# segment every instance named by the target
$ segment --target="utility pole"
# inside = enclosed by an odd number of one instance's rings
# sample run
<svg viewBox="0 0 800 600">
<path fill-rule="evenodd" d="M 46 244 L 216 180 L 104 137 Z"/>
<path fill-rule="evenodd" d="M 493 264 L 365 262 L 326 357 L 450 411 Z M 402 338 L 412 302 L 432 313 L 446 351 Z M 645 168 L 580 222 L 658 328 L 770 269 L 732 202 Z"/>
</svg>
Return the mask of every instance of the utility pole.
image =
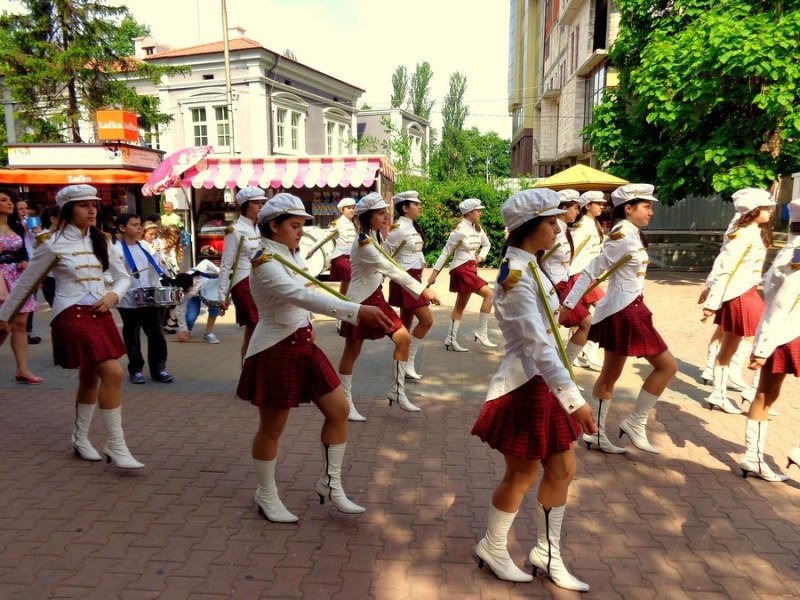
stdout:
<svg viewBox="0 0 800 600">
<path fill-rule="evenodd" d="M 229 135 L 229 153 L 231 157 L 235 156 L 235 143 L 233 114 L 232 95 L 230 65 L 229 46 L 228 23 L 227 15 L 226 0 L 221 0 L 223 32 L 224 59 L 225 77 L 226 102 L 227 124 Z"/>
</svg>

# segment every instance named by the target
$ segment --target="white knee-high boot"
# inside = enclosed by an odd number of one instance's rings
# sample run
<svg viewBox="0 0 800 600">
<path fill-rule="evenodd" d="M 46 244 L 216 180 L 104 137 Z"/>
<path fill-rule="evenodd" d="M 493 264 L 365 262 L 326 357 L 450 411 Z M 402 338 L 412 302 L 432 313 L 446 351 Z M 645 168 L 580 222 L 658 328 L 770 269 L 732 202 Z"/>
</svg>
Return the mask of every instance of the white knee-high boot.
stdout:
<svg viewBox="0 0 800 600">
<path fill-rule="evenodd" d="M 136 469 L 144 467 L 146 465 L 137 461 L 131 454 L 126 444 L 121 423 L 121 408 L 118 407 L 114 409 L 100 409 L 100 413 L 107 431 L 107 439 L 105 447 L 103 451 L 107 458 L 108 463 L 114 462 L 115 465 L 121 468 L 132 469 Z"/>
<path fill-rule="evenodd" d="M 76 403 L 76 412 L 72 442 L 75 455 L 84 460 L 94 462 L 102 460 L 102 457 L 92 445 L 88 439 L 88 435 L 96 404 L 86 404 Z"/>
<path fill-rule="evenodd" d="M 406 362 L 405 377 L 410 379 L 417 380 L 423 379 L 421 374 L 417 373 L 414 365 L 416 355 L 423 342 L 422 338 L 416 338 L 412 336 L 409 351 L 408 358 Z"/>
<path fill-rule="evenodd" d="M 479 312 L 479 324 L 474 333 L 474 339 L 486 347 L 492 348 L 496 348 L 498 345 L 490 341 L 488 337 L 488 326 L 490 315 L 490 313 Z"/>
<path fill-rule="evenodd" d="M 583 368 L 590 368 L 594 370 L 601 370 L 603 361 L 599 356 L 599 344 L 590 340 L 583 346 L 581 354 L 578 355 L 577 362 L 577 366 L 581 366 Z M 576 365 L 574 361 L 572 365 Z"/>
<path fill-rule="evenodd" d="M 390 405 L 396 401 L 402 410 L 410 412 L 418 412 L 422 410 L 410 402 L 405 393 L 404 383 L 405 377 L 405 371 L 406 361 L 393 361 L 394 368 L 393 375 L 393 380 L 387 395 Z"/>
<path fill-rule="evenodd" d="M 566 351 L 568 360 L 570 365 L 573 365 L 575 361 L 580 354 L 584 347 L 576 344 L 570 340 L 567 342 Z"/>
<path fill-rule="evenodd" d="M 749 363 L 749 359 L 752 349 L 752 344 L 746 340 L 742 339 L 739 344 L 737 350 L 732 357 L 729 366 L 727 388 L 733 391 L 741 392 L 750 386 L 744 380 L 743 374 Z"/>
<path fill-rule="evenodd" d="M 716 358 L 720 347 L 719 341 L 714 341 L 709 344 L 707 350 L 707 359 L 705 367 L 701 375 L 701 380 L 704 385 L 713 385 L 714 378 L 713 371 L 716 362 Z"/>
<path fill-rule="evenodd" d="M 597 445 L 598 449 L 605 452 L 618 454 L 625 453 L 627 449 L 612 444 L 608 438 L 606 432 L 606 422 L 611 403 L 611 399 L 601 399 L 592 397 L 589 402 L 591 408 L 597 419 L 598 430 L 598 434 L 583 434 L 582 439 L 586 445 L 587 449 L 591 449 L 592 445 Z"/>
<path fill-rule="evenodd" d="M 584 592 L 590 589 L 589 585 L 573 576 L 566 568 L 560 554 L 560 542 L 565 506 L 555 507 L 547 509 L 537 502 L 537 533 L 538 543 L 530 552 L 529 558 L 534 568 L 534 575 L 538 568 L 559 587 L 566 589 Z"/>
<path fill-rule="evenodd" d="M 641 450 L 657 454 L 661 452 L 649 443 L 647 436 L 646 427 L 649 415 L 651 411 L 660 398 L 641 389 L 633 410 L 630 414 L 620 426 L 620 431 L 619 438 L 624 433 L 628 435 L 634 446 Z"/>
<path fill-rule="evenodd" d="M 533 577 L 516 566 L 509 555 L 507 548 L 507 535 L 518 512 L 510 513 L 502 511 L 490 505 L 487 529 L 485 535 L 475 547 L 475 552 L 478 558 L 479 567 L 483 567 L 485 562 L 499 579 L 515 582 L 527 582 L 532 581 Z"/>
<path fill-rule="evenodd" d="M 275 479 L 276 458 L 271 460 L 263 460 L 253 459 L 258 486 L 256 490 L 254 499 L 258 507 L 258 512 L 271 522 L 286 523 L 293 523 L 298 521 L 298 517 L 287 510 L 278 496 L 278 492 Z"/>
<path fill-rule="evenodd" d="M 352 399 L 352 374 L 347 375 L 339 373 L 342 388 L 349 406 L 349 411 L 348 420 L 355 422 L 362 422 L 366 420 L 357 410 Z"/>
<path fill-rule="evenodd" d="M 753 474 L 769 482 L 782 482 L 787 480 L 788 476 L 781 474 L 775 473 L 764 461 L 763 455 L 768 428 L 768 421 L 758 421 L 747 418 L 745 437 L 746 453 L 739 465 L 742 471 L 742 476 L 746 478 L 748 474 Z"/>
<path fill-rule="evenodd" d="M 347 497 L 343 489 L 341 478 L 343 459 L 346 447 L 346 443 L 330 445 L 322 444 L 323 466 L 323 474 L 313 487 L 320 498 L 320 504 L 324 504 L 326 496 L 336 508 L 341 512 L 349 514 L 359 514 L 365 512 L 365 508 L 354 503 Z"/>
<path fill-rule="evenodd" d="M 714 388 L 712 394 L 707 397 L 706 400 L 711 410 L 715 407 L 719 408 L 725 412 L 731 414 L 740 414 L 741 410 L 727 397 L 727 384 L 729 371 L 729 367 L 716 365 L 713 370 L 714 376 Z"/>
<path fill-rule="evenodd" d="M 460 320 L 451 320 L 450 325 L 445 343 L 446 350 L 452 350 L 458 352 L 468 352 L 469 350 L 461 346 L 458 342 L 458 333 L 460 326 Z"/>
</svg>

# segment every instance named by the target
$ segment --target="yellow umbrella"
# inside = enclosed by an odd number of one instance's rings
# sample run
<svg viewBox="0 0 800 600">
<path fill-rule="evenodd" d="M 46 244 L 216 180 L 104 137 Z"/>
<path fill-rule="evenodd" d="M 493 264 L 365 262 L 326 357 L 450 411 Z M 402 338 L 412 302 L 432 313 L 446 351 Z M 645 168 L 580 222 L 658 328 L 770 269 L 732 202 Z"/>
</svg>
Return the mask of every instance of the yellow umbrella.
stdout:
<svg viewBox="0 0 800 600">
<path fill-rule="evenodd" d="M 618 187 L 629 183 L 628 181 L 582 164 L 578 164 L 549 177 L 539 181 L 531 187 L 536 188 L 546 188 L 558 190 L 571 188 L 581 192 L 592 190 L 603 191 L 612 191 Z"/>
</svg>

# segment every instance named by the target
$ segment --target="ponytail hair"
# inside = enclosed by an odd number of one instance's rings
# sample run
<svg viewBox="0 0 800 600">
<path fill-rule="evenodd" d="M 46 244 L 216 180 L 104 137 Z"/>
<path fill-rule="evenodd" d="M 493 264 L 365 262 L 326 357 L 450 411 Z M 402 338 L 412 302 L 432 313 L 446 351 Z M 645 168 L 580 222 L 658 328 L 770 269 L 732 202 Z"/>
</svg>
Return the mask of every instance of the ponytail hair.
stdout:
<svg viewBox="0 0 800 600">
<path fill-rule="evenodd" d="M 95 226 L 90 226 L 88 231 L 92 245 L 93 253 L 101 264 L 104 271 L 108 270 L 109 264 L 108 240 L 104 234 Z M 67 202 L 61 209 L 58 220 L 57 229 L 61 232 L 67 224 L 72 224 L 72 219 L 74 202 Z"/>
<path fill-rule="evenodd" d="M 735 230 L 741 229 L 752 223 L 758 216 L 762 209 L 762 207 L 758 207 L 741 216 L 736 226 Z M 772 221 L 771 219 L 765 223 L 759 224 L 761 237 L 765 247 L 769 248 L 772 243 Z"/>
<path fill-rule="evenodd" d="M 410 205 L 411 201 L 406 200 L 395 205 L 396 213 L 398 217 L 405 216 L 404 208 Z M 427 238 L 419 224 L 414 220 L 412 220 L 412 224 L 417 233 L 421 236 L 423 243 L 427 243 Z"/>
</svg>

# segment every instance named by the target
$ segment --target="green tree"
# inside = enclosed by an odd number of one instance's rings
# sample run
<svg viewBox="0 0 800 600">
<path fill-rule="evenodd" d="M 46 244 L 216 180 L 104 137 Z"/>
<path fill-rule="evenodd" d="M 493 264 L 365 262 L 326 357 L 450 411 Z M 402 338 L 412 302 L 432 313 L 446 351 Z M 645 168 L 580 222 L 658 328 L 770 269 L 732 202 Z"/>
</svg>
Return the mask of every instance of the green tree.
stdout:
<svg viewBox="0 0 800 600">
<path fill-rule="evenodd" d="M 467 81 L 466 77 L 459 72 L 455 72 L 450 76 L 449 90 L 444 99 L 442 114 L 443 118 L 442 139 L 439 149 L 439 166 L 443 177 L 451 177 L 458 173 L 466 172 L 466 160 L 463 128 L 469 109 L 464 102 Z"/>
<path fill-rule="evenodd" d="M 609 53 L 611 64 L 619 70 L 619 87 L 607 93 L 585 132 L 599 159 L 613 173 L 630 180 L 656 183 L 661 199 L 671 203 L 689 195 L 728 194 L 746 185 L 767 186 L 779 175 L 796 170 L 800 154 L 800 65 L 797 60 L 797 49 L 800 38 L 800 0 L 742 2 L 738 0 L 620 0 L 616 3 L 621 13 L 621 30 Z"/>
<path fill-rule="evenodd" d="M 405 103 L 409 85 L 409 76 L 405 66 L 399 65 L 395 70 L 392 76 L 392 85 L 391 108 L 401 108 Z"/>
<path fill-rule="evenodd" d="M 408 91 L 408 104 L 410 112 L 429 121 L 434 102 L 430 97 L 430 85 L 433 75 L 430 64 L 426 61 L 422 63 L 417 63 L 415 70 L 411 78 L 410 87 Z"/>
<path fill-rule="evenodd" d="M 501 138 L 496 132 L 490 132 L 483 134 L 474 126 L 473 128 L 463 131 L 463 141 L 466 173 L 471 176 L 483 178 L 488 181 L 492 178 L 509 178 L 511 174 L 511 147 L 510 140 Z"/>
<path fill-rule="evenodd" d="M 0 71 L 15 103 L 16 114 L 27 140 L 40 142 L 83 141 L 79 123 L 82 118 L 94 122 L 94 112 L 101 108 L 114 107 L 136 112 L 142 127 L 171 121 L 169 116 L 158 111 L 158 98 L 137 95 L 126 81 L 146 79 L 158 83 L 164 74 L 177 74 L 187 70 L 170 67 L 157 67 L 130 57 L 130 41 L 125 42 L 122 34 L 146 32 L 146 28 L 135 26 L 126 8 L 106 5 L 101 1 L 83 0 L 19 0 L 25 10 L 18 14 L 4 13 L 0 18 Z"/>
<path fill-rule="evenodd" d="M 491 241 L 491 251 L 484 266 L 497 266 L 504 241 L 504 226 L 500 212 L 500 207 L 510 194 L 508 189 L 488 184 L 481 178 L 462 175 L 443 181 L 438 181 L 433 179 L 400 174 L 395 181 L 395 193 L 412 189 L 418 191 L 423 202 L 423 212 L 418 221 L 426 236 L 426 241 L 423 250 L 428 264 L 433 264 L 438 257 L 451 231 L 461 218 L 458 205 L 464 198 L 479 198 L 486 207 L 481 216 L 481 224 Z"/>
</svg>

